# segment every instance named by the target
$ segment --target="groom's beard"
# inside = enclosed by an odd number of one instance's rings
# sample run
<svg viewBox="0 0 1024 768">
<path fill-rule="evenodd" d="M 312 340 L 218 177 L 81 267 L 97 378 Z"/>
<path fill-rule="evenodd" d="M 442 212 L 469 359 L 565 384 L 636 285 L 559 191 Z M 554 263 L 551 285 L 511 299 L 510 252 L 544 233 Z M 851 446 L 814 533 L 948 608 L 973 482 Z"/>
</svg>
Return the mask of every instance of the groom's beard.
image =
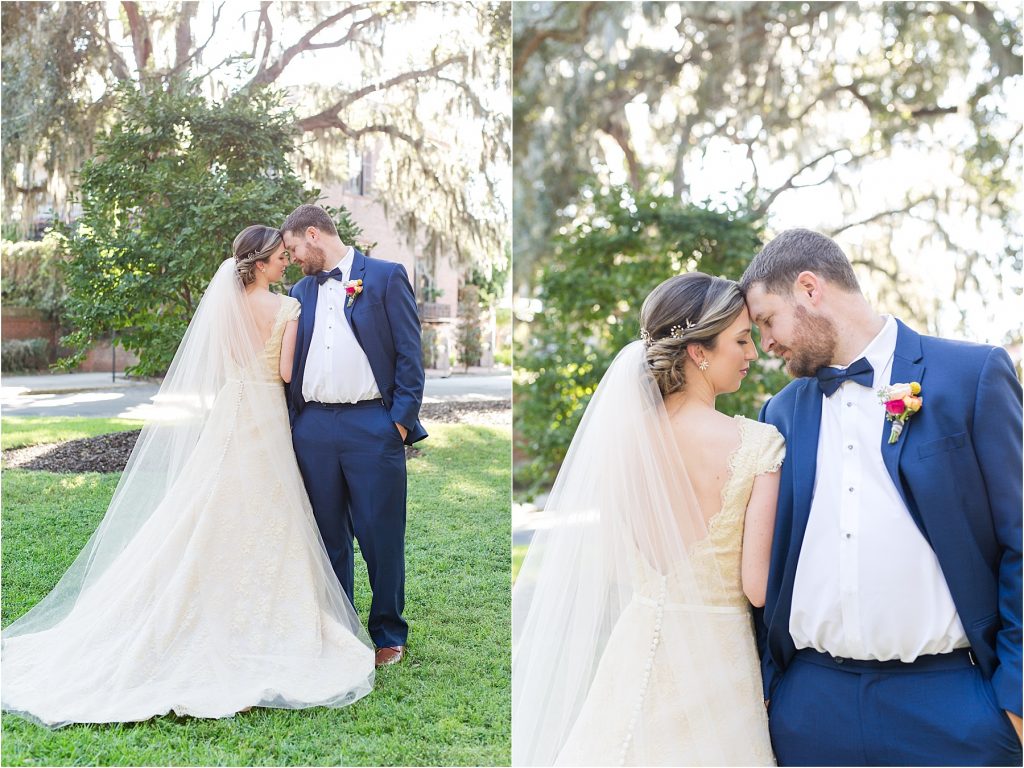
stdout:
<svg viewBox="0 0 1024 768">
<path fill-rule="evenodd" d="M 304 256 L 302 262 L 301 267 L 303 274 L 308 276 L 315 275 L 323 271 L 326 261 L 326 253 L 323 249 L 310 243 L 306 243 Z"/>
<path fill-rule="evenodd" d="M 837 342 L 836 327 L 829 318 L 810 314 L 804 307 L 798 305 L 795 309 L 795 321 L 792 347 L 777 345 L 775 352 L 781 355 L 787 351 L 792 354 L 786 365 L 787 370 L 793 377 L 805 377 L 814 376 L 817 370 L 832 363 Z"/>
</svg>

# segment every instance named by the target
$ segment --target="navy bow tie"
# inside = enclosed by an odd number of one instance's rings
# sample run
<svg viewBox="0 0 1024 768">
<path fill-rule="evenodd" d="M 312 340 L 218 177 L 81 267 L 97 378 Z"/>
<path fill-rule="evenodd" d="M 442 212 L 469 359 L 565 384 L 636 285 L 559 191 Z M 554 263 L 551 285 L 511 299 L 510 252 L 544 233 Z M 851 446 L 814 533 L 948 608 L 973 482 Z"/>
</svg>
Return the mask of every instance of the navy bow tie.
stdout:
<svg viewBox="0 0 1024 768">
<path fill-rule="evenodd" d="M 850 380 L 867 387 L 872 387 L 874 371 L 870 363 L 863 357 L 858 359 L 845 369 L 840 369 L 826 366 L 817 370 L 816 375 L 820 389 L 826 397 L 831 396 L 845 381 Z"/>
<path fill-rule="evenodd" d="M 339 267 L 336 267 L 329 272 L 322 272 L 317 274 L 316 277 L 318 285 L 323 285 L 327 280 L 332 279 L 339 280 L 339 281 L 343 280 L 343 274 Z"/>
</svg>

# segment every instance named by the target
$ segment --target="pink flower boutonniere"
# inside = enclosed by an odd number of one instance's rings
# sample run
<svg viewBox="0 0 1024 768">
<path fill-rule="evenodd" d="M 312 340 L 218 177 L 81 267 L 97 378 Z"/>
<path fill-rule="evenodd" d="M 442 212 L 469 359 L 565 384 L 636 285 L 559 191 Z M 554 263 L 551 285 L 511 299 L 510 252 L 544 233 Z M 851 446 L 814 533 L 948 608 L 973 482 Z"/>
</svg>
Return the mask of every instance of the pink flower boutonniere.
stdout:
<svg viewBox="0 0 1024 768">
<path fill-rule="evenodd" d="M 354 280 L 351 280 L 345 283 L 345 290 L 347 297 L 346 307 L 352 307 L 356 298 L 363 291 L 363 283 L 362 279 L 358 279 Z"/>
<path fill-rule="evenodd" d="M 921 392 L 921 385 L 917 382 L 892 384 L 876 391 L 880 401 L 884 404 L 886 411 L 886 419 L 893 422 L 888 444 L 895 444 L 900 436 L 906 423 L 914 413 L 920 410 L 923 404 L 922 398 L 918 396 Z"/>
</svg>

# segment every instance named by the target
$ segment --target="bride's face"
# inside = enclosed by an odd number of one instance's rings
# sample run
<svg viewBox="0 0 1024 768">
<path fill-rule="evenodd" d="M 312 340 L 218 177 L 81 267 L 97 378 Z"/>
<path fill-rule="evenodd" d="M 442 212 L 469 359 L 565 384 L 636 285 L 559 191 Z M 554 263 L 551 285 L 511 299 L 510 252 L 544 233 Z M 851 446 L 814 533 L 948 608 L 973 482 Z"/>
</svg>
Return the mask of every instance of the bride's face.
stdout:
<svg viewBox="0 0 1024 768">
<path fill-rule="evenodd" d="M 729 327 L 717 336 L 714 350 L 706 350 L 705 358 L 709 364 L 706 374 L 717 394 L 724 394 L 737 391 L 750 369 L 750 363 L 759 357 L 751 336 L 751 318 L 745 307 Z"/>
<path fill-rule="evenodd" d="M 283 243 L 271 254 L 268 260 L 264 272 L 270 283 L 275 283 L 282 280 L 290 259 L 289 254 Z"/>
</svg>

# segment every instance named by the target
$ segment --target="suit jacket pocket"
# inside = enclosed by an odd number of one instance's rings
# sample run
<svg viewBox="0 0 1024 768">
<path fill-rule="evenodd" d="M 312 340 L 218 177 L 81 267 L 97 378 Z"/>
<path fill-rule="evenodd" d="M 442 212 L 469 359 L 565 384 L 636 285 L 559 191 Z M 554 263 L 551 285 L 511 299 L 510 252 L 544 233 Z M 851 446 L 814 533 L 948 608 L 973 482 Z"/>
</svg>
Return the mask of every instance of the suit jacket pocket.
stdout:
<svg viewBox="0 0 1024 768">
<path fill-rule="evenodd" d="M 918 447 L 918 457 L 922 459 L 931 456 L 941 453 L 961 448 L 965 445 L 967 437 L 967 432 L 962 432 L 957 434 L 929 441 L 923 444 Z"/>
</svg>

